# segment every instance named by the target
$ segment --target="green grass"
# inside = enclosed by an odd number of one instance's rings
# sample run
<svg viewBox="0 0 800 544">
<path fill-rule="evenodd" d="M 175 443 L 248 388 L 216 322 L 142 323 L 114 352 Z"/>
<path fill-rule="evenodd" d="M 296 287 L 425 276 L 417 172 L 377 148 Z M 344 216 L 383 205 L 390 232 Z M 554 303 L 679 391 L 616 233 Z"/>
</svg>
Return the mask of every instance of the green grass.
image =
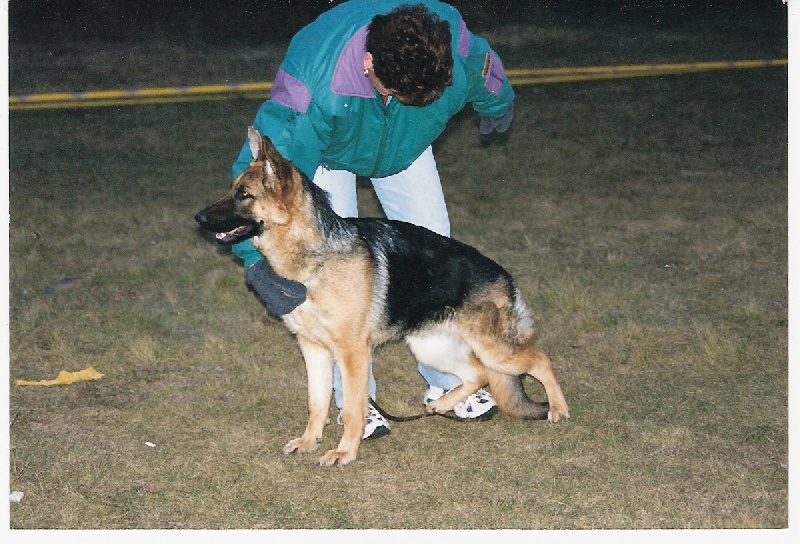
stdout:
<svg viewBox="0 0 800 544">
<path fill-rule="evenodd" d="M 474 114 L 465 111 L 434 146 L 456 237 L 477 247 L 512 271 L 540 323 L 539 346 L 553 358 L 573 419 L 554 426 L 499 416 L 489 422 L 465 426 L 436 417 L 394 426 L 391 436 L 362 445 L 357 462 L 341 471 L 316 468 L 317 455 L 284 457 L 280 451 L 305 425 L 305 372 L 295 341 L 245 287 L 241 266 L 195 228 L 192 214 L 222 193 L 229 184 L 229 168 L 259 102 L 247 101 L 48 112 L 13 112 L 10 119 L 10 489 L 25 491 L 23 502 L 11 505 L 11 528 L 157 528 L 421 528 L 516 529 L 783 528 L 788 526 L 787 88 L 785 67 L 630 80 L 520 87 L 513 133 L 481 146 Z M 711 25 L 704 37 L 682 28 L 636 26 L 587 31 L 579 22 L 498 29 L 489 35 L 511 67 L 603 64 L 778 57 L 785 46 Z M 201 78 L 180 60 L 175 70 L 159 69 L 165 58 L 191 58 L 197 51 L 150 44 L 132 67 L 78 46 L 50 65 L 36 47 L 11 50 L 12 92 L 84 89 L 74 72 L 62 81 L 62 68 L 91 56 L 92 88 L 264 80 L 275 68 L 221 61 L 230 49 L 208 50 Z M 400 414 L 417 413 L 425 385 L 405 347 L 394 345 L 375 353 L 375 372 L 382 406 Z M 39 380 L 91 366 L 106 374 L 102 380 L 50 388 L 16 387 L 16 379 Z M 379 213 L 367 186 L 361 188 L 365 216 Z M 332 424 L 319 451 L 335 446 L 342 430 Z M 731 19 L 732 28 L 750 28 L 752 19 Z M 542 387 L 528 380 L 529 394 L 541 399 Z"/>
</svg>

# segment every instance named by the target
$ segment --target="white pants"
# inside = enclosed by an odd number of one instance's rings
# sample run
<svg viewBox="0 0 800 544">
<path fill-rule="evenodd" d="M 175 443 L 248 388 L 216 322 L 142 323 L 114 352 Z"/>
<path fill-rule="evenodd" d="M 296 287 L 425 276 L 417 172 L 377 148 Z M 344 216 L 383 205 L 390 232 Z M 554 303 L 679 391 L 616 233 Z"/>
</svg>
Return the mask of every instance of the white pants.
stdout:
<svg viewBox="0 0 800 544">
<path fill-rule="evenodd" d="M 399 173 L 382 178 L 371 178 L 375 191 L 387 218 L 404 221 L 425 227 L 444 236 L 450 236 L 450 224 L 440 180 L 430 145 L 409 167 Z M 335 212 L 342 217 L 358 217 L 358 210 L 356 186 L 356 174 L 342 170 L 330 170 L 321 165 L 315 173 L 313 180 L 315 184 L 328 192 L 331 205 Z"/>
</svg>

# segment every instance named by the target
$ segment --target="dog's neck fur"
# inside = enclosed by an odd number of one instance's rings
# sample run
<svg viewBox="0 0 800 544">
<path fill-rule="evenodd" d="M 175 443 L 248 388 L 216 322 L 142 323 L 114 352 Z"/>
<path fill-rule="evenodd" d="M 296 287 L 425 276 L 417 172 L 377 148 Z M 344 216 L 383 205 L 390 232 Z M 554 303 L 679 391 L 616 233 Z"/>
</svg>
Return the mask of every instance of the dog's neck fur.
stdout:
<svg viewBox="0 0 800 544">
<path fill-rule="evenodd" d="M 324 259 L 344 250 L 350 250 L 359 239 L 354 225 L 339 217 L 330 206 L 327 193 L 315 185 L 299 172 L 295 172 L 297 184 L 291 201 L 284 202 L 289 220 L 284 224 L 267 225 L 261 235 L 253 238 L 254 245 L 269 261 L 276 273 L 287 278 L 302 282 L 313 275 Z"/>
</svg>

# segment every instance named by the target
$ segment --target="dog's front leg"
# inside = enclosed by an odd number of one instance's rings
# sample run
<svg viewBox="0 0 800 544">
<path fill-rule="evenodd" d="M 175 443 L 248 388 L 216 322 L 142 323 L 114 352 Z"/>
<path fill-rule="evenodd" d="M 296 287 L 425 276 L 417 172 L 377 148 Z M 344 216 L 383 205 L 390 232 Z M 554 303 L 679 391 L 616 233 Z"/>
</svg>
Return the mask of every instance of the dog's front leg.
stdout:
<svg viewBox="0 0 800 544">
<path fill-rule="evenodd" d="M 369 346 L 365 341 L 345 350 L 340 350 L 336 357 L 339 362 L 342 378 L 343 400 L 342 416 L 344 428 L 343 435 L 339 444 L 335 450 L 328 451 L 319 461 L 320 466 L 344 466 L 355 460 L 363 435 L 366 419 L 368 396 L 369 362 Z"/>
<path fill-rule="evenodd" d="M 332 376 L 333 358 L 328 350 L 298 337 L 299 344 L 306 363 L 308 390 L 308 407 L 309 417 L 306 429 L 302 436 L 288 442 L 283 449 L 283 454 L 312 452 L 316 450 L 321 440 L 324 427 L 328 419 L 332 389 L 333 375 Z"/>
</svg>

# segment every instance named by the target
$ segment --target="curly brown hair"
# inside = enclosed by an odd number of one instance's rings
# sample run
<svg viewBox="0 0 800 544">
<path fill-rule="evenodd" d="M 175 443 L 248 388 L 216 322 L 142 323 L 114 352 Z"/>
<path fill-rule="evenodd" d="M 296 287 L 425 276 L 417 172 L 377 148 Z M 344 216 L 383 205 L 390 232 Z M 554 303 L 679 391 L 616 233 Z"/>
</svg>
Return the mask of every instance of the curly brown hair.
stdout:
<svg viewBox="0 0 800 544">
<path fill-rule="evenodd" d="M 422 5 L 401 5 L 385 15 L 377 15 L 371 21 L 365 47 L 372 55 L 375 75 L 385 87 L 392 90 L 405 104 L 417 106 L 428 105 L 442 95 L 446 86 L 451 85 L 453 63 L 450 28 L 448 23 Z"/>
</svg>

